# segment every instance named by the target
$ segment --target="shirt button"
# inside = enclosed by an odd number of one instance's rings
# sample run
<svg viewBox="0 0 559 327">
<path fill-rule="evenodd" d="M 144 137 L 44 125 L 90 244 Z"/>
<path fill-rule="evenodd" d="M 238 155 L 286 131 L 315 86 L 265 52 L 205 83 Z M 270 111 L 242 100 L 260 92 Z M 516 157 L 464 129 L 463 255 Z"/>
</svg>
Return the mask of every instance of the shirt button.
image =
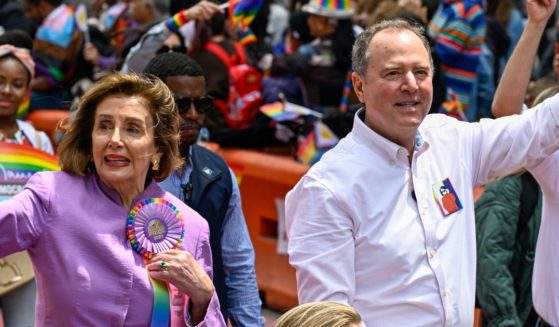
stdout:
<svg viewBox="0 0 559 327">
<path fill-rule="evenodd" d="M 404 154 L 404 149 L 403 148 L 399 148 L 397 152 L 397 154 L 401 156 L 402 155 Z"/>
<path fill-rule="evenodd" d="M 447 297 L 449 294 L 447 290 L 443 290 L 442 292 L 442 296 L 445 297 Z"/>
<path fill-rule="evenodd" d="M 433 258 L 436 254 L 436 251 L 434 249 L 430 248 L 428 250 L 428 254 L 429 258 Z"/>
<path fill-rule="evenodd" d="M 390 165 L 395 165 L 396 162 L 395 161 L 391 159 L 389 162 Z"/>
</svg>

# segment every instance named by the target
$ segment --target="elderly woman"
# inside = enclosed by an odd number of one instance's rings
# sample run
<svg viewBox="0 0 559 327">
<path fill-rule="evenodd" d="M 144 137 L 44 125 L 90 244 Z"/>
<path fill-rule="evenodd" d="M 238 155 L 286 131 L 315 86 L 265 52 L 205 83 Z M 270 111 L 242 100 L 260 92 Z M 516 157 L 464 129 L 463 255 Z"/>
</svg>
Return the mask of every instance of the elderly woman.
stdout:
<svg viewBox="0 0 559 327">
<path fill-rule="evenodd" d="M 211 279 L 211 257 L 208 226 L 205 220 L 175 197 L 159 188 L 156 182 L 165 179 L 180 161 L 178 155 L 178 121 L 172 93 L 160 80 L 134 75 L 111 75 L 92 87 L 82 98 L 75 117 L 59 147 L 59 156 L 62 172 L 37 172 L 29 181 L 24 190 L 11 199 L 0 204 L 0 256 L 27 249 L 34 265 L 38 293 L 36 319 L 38 326 L 158 326 L 225 326 Z M 148 217 L 140 228 L 135 224 L 148 208 Z M 172 246 L 164 248 L 158 243 L 161 239 Z M 184 228 L 177 235 L 177 225 Z M 147 244 L 155 244 L 160 247 L 150 248 Z M 180 234 L 180 239 L 170 238 Z M 166 206 L 173 209 L 165 211 Z"/>
</svg>

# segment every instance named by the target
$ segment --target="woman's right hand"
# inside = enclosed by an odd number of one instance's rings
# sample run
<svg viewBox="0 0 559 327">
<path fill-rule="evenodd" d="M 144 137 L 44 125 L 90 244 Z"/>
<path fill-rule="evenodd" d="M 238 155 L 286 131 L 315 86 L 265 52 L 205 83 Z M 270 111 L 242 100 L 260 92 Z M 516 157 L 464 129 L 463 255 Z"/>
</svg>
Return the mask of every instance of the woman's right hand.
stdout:
<svg viewBox="0 0 559 327">
<path fill-rule="evenodd" d="M 171 283 L 183 293 L 188 295 L 190 300 L 190 306 L 189 311 L 192 322 L 196 324 L 204 319 L 209 304 L 215 290 L 212 280 L 189 252 L 178 250 L 169 250 L 169 251 L 155 255 L 148 263 L 147 267 L 149 271 L 150 276 L 159 280 Z"/>
<path fill-rule="evenodd" d="M 198 19 L 203 20 L 207 20 L 211 18 L 216 12 L 223 12 L 223 9 L 220 8 L 220 6 L 212 2 L 203 0 L 205 1 L 200 1 L 200 2 L 188 9 L 186 9 L 186 17 L 190 20 Z"/>
</svg>

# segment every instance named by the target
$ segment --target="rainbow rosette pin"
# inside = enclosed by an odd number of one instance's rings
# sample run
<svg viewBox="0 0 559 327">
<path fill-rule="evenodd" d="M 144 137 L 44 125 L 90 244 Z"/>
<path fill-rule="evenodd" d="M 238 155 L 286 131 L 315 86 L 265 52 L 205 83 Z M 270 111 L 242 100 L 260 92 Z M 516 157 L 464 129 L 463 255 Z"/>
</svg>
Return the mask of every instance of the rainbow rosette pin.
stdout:
<svg viewBox="0 0 559 327">
<path fill-rule="evenodd" d="M 185 231 L 183 218 L 180 212 L 173 204 L 166 200 L 161 198 L 150 198 L 139 203 L 130 211 L 127 222 L 127 235 L 133 249 L 143 257 L 146 262 L 152 258 L 155 254 L 178 248 L 183 241 Z M 151 325 L 152 327 L 169 326 L 170 318 L 170 310 L 169 295 L 167 285 L 160 281 L 150 278 L 154 291 L 154 304 Z"/>
<path fill-rule="evenodd" d="M 185 231 L 183 218 L 180 212 L 173 204 L 166 200 L 161 198 L 150 198 L 139 203 L 131 210 L 128 217 L 127 234 L 133 249 L 147 260 L 151 259 L 153 255 L 159 253 L 173 249 L 177 249 L 183 241 Z"/>
</svg>

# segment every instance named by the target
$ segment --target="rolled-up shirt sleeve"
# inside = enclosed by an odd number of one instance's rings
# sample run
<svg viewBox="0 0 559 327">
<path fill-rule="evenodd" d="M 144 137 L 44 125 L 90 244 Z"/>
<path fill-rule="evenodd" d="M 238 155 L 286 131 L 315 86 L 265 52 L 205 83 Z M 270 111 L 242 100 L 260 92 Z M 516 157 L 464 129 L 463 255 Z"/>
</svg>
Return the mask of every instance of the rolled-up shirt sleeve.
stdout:
<svg viewBox="0 0 559 327">
<path fill-rule="evenodd" d="M 471 129 L 473 162 L 471 166 L 474 170 L 474 175 L 476 179 L 476 185 L 484 185 L 492 179 L 510 174 L 523 168 L 535 166 L 545 158 L 558 149 L 559 129 L 559 96 L 554 96 L 532 109 L 519 116 L 515 115 L 496 119 L 482 119 L 475 128 Z"/>
</svg>

